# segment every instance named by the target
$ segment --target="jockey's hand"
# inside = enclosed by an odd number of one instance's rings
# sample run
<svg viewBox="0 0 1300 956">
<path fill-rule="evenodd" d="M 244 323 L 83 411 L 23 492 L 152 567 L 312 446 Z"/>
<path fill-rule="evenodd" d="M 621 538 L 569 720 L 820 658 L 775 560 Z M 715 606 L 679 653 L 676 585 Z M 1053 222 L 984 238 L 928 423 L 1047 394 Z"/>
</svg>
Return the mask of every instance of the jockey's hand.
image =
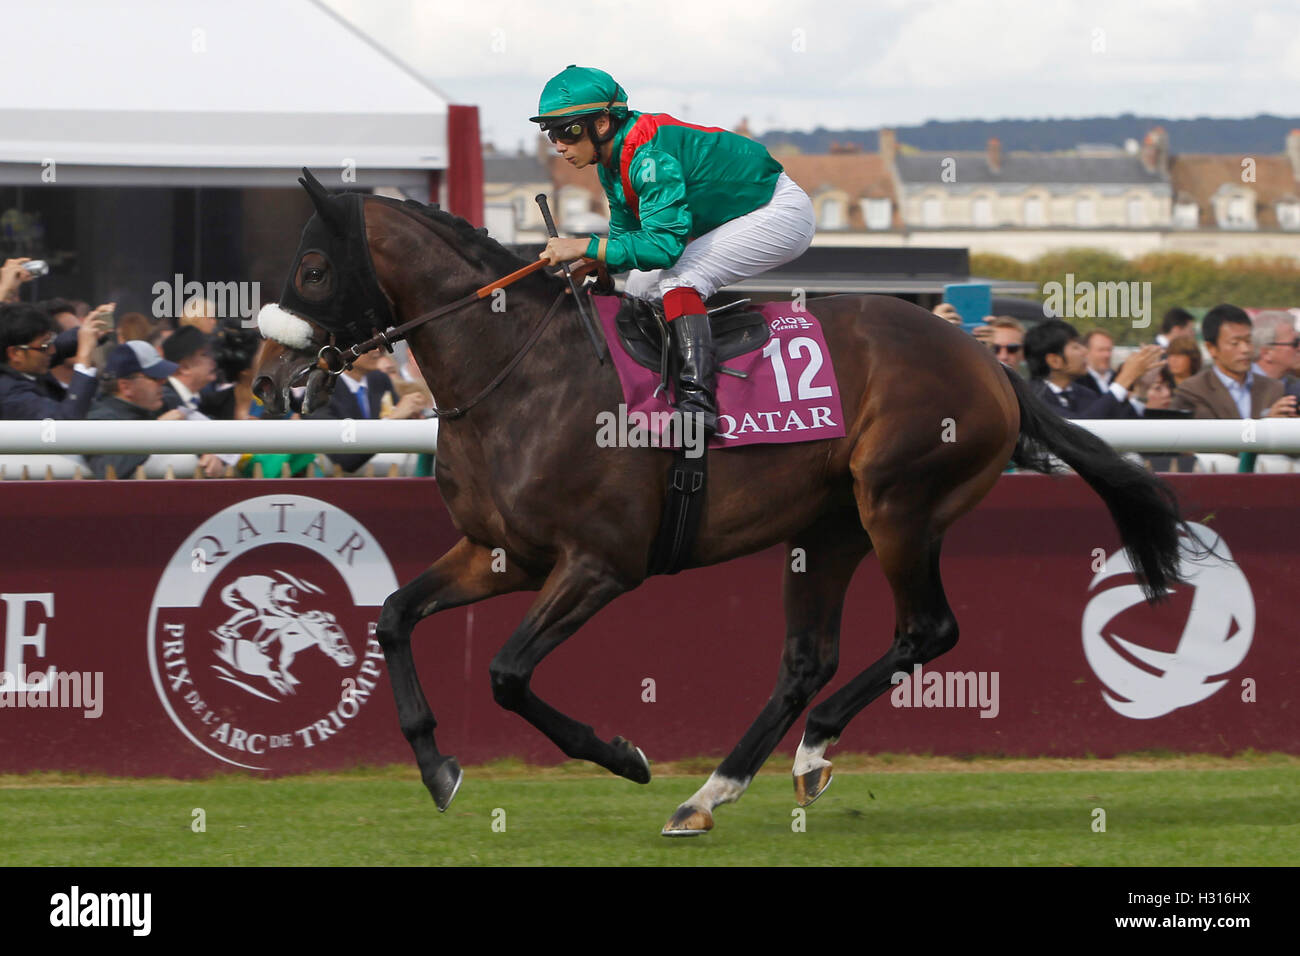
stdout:
<svg viewBox="0 0 1300 956">
<path fill-rule="evenodd" d="M 547 260 L 548 264 L 553 266 L 584 257 L 590 239 L 578 238 L 564 238 L 556 237 L 549 239 L 545 249 L 539 254 L 539 258 Z"/>
</svg>

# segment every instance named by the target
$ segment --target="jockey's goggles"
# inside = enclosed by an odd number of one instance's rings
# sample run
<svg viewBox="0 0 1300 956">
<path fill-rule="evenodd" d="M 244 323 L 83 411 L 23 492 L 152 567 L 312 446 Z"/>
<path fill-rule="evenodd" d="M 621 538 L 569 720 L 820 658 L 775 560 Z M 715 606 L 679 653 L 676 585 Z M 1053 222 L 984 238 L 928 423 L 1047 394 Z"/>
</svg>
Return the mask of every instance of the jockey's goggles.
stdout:
<svg viewBox="0 0 1300 956">
<path fill-rule="evenodd" d="M 587 129 L 585 121 L 578 120 L 550 127 L 545 131 L 551 143 L 559 142 L 568 145 L 577 144 L 586 134 Z"/>
</svg>

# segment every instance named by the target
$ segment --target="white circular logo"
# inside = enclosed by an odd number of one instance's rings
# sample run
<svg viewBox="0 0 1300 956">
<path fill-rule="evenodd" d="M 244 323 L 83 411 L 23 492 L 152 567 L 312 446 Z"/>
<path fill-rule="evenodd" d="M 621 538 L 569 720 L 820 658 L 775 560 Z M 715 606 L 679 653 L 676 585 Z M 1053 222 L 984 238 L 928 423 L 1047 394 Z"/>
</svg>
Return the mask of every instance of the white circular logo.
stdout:
<svg viewBox="0 0 1300 956">
<path fill-rule="evenodd" d="M 172 721 L 193 744 L 219 760 L 250 769 L 291 769 L 309 749 L 330 746 L 369 701 L 381 674 L 382 651 L 373 635 L 379 607 L 398 586 L 392 567 L 378 541 L 350 514 L 326 502 L 298 494 L 261 496 L 233 505 L 210 517 L 187 538 L 170 561 L 154 593 L 149 624 L 148 653 L 155 688 Z"/>
<path fill-rule="evenodd" d="M 1138 585 L 1128 584 L 1098 591 L 1086 607 L 1081 624 L 1085 658 L 1105 687 L 1101 696 L 1116 713 L 1135 719 L 1155 718 L 1207 699 L 1227 683 L 1227 679 L 1211 680 L 1207 678 L 1228 674 L 1244 660 L 1251 645 L 1255 623 L 1255 606 L 1250 586 L 1221 536 L 1204 525 L 1190 524 L 1201 540 L 1223 559 L 1211 554 L 1183 560 L 1185 585 L 1175 586 L 1194 589 L 1189 612 L 1174 651 L 1164 651 L 1123 639 L 1110 626 L 1114 618 L 1145 600 Z M 1089 587 L 1091 591 L 1108 578 L 1134 571 L 1123 549 L 1110 556 Z"/>
</svg>

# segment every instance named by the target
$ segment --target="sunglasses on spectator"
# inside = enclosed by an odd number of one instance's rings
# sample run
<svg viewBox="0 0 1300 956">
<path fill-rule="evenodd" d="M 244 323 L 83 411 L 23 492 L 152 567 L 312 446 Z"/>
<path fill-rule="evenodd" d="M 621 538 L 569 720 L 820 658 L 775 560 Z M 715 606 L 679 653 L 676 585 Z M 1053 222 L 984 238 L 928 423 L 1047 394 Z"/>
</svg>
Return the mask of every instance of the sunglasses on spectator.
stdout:
<svg viewBox="0 0 1300 956">
<path fill-rule="evenodd" d="M 573 145 L 580 141 L 585 133 L 585 125 L 579 121 L 566 125 L 547 129 L 547 135 L 551 143 L 559 142 L 567 145 Z"/>
<path fill-rule="evenodd" d="M 1278 342 L 1276 341 L 1273 343 L 1274 347 L 1297 347 L 1300 343 L 1300 339 L 1295 339 L 1285 342 Z"/>
<path fill-rule="evenodd" d="M 15 347 L 22 350 L 45 352 L 50 352 L 54 347 L 54 340 L 52 337 L 39 345 L 20 345 Z"/>
<path fill-rule="evenodd" d="M 1023 348 L 1022 344 L 998 344 L 990 347 L 997 353 L 1004 351 L 1011 355 L 1018 354 Z"/>
</svg>

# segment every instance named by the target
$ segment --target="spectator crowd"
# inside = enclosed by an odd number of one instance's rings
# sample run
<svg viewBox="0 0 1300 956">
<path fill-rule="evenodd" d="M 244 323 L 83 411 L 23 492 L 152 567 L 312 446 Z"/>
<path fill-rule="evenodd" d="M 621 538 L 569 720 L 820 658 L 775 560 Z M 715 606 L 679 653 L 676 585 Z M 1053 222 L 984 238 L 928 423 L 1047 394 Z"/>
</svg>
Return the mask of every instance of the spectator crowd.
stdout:
<svg viewBox="0 0 1300 956">
<path fill-rule="evenodd" d="M 1067 419 L 1193 418 L 1198 419 L 1295 418 L 1300 412 L 1300 337 L 1295 316 L 1285 311 L 1263 311 L 1252 318 L 1240 307 L 1222 303 L 1207 311 L 1198 328 L 1209 361 L 1204 361 L 1195 318 L 1183 308 L 1171 309 L 1164 317 L 1155 341 L 1137 348 L 1115 368 L 1113 337 L 1104 329 L 1091 329 L 1081 335 L 1074 325 L 1060 319 L 1046 319 L 1026 331 L 1021 323 L 1010 317 L 989 317 L 973 333 L 994 352 L 999 360 L 1029 380 L 1031 389 Z M 940 305 L 934 312 L 950 321 L 961 322 L 954 309 Z"/>
<path fill-rule="evenodd" d="M 186 302 L 179 316 L 153 318 L 137 312 L 116 316 L 112 302 L 97 306 L 59 299 L 22 302 L 22 286 L 34 278 L 19 257 L 0 265 L 0 418 L 8 420 L 228 420 L 261 418 L 263 409 L 250 387 L 260 336 L 237 318 L 221 318 L 212 303 L 197 297 Z M 1027 329 L 1011 316 L 989 317 L 973 332 L 1006 366 L 1029 378 L 1032 390 L 1067 419 L 1194 418 L 1200 419 L 1297 417 L 1300 400 L 1300 336 L 1292 313 L 1268 310 L 1252 318 L 1241 308 L 1223 303 L 1207 311 L 1198 329 L 1209 361 L 1204 360 L 1194 317 L 1181 308 L 1168 311 L 1154 342 L 1135 349 L 1116 367 L 1112 335 L 1101 328 L 1080 332 L 1063 319 L 1047 319 Z M 393 357 L 377 350 L 366 355 L 338 380 L 327 405 L 309 416 L 316 419 L 413 418 L 430 414 L 432 399 L 408 350 L 402 350 L 400 369 Z M 305 474 L 317 456 L 207 455 L 198 457 L 198 470 L 205 476 L 264 474 Z M 85 464 L 96 477 L 132 477 L 149 456 L 134 454 L 87 455 Z M 358 472 L 372 455 L 333 454 L 329 463 L 346 472 Z M 949 304 L 934 309 L 942 318 L 962 321 Z"/>
<path fill-rule="evenodd" d="M 19 257 L 0 265 L 0 420 L 241 420 L 261 418 L 263 409 L 250 387 L 261 335 L 237 318 L 222 318 L 213 304 L 197 297 L 186 302 L 179 316 L 155 318 L 139 313 L 115 314 L 113 302 L 91 309 L 87 303 L 57 299 L 23 302 L 22 286 L 34 278 Z M 308 416 L 315 419 L 424 417 L 432 407 L 432 399 L 407 349 L 400 370 L 391 356 L 377 351 L 365 355 L 336 385 L 329 404 Z M 197 468 L 207 477 L 262 474 L 277 476 L 286 462 L 293 474 L 306 474 L 317 456 L 217 455 L 199 455 Z M 86 455 L 84 463 L 95 477 L 131 478 L 149 456 L 138 454 Z M 371 455 L 334 455 L 329 464 L 353 473 L 368 463 Z"/>
</svg>

